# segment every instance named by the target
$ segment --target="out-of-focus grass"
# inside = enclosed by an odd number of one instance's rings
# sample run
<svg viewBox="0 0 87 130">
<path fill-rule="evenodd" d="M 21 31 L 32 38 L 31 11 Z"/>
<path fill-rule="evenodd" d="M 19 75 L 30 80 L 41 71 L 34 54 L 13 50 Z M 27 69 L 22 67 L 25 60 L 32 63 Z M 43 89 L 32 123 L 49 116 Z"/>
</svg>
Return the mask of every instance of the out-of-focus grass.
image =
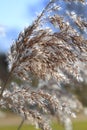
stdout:
<svg viewBox="0 0 87 130">
<path fill-rule="evenodd" d="M 4 127 L 0 127 L 0 130 L 17 130 L 18 126 L 2 126 Z M 22 126 L 21 130 L 36 130 L 34 126 L 30 125 L 26 125 Z"/>
<path fill-rule="evenodd" d="M 87 121 L 77 121 L 79 122 L 74 122 L 73 125 L 73 130 L 87 130 Z"/>
<path fill-rule="evenodd" d="M 75 121 L 77 122 L 73 122 L 73 130 L 87 130 L 87 121 Z M 58 125 L 57 123 L 53 123 L 52 125 L 53 129 L 58 130 L 64 130 L 63 126 Z"/>
<path fill-rule="evenodd" d="M 87 121 L 76 121 L 78 122 L 73 122 L 73 130 L 87 130 Z M 4 127 L 0 127 L 0 130 L 17 130 L 17 126 L 2 126 Z M 38 130 L 36 129 L 35 128 L 35 127 L 31 125 L 25 125 L 20 129 L 23 130 Z M 64 128 L 60 125 L 56 124 L 58 123 L 53 123 L 52 125 L 53 129 L 58 130 L 64 130 Z M 39 128 L 39 130 L 40 130 L 40 129 Z"/>
</svg>

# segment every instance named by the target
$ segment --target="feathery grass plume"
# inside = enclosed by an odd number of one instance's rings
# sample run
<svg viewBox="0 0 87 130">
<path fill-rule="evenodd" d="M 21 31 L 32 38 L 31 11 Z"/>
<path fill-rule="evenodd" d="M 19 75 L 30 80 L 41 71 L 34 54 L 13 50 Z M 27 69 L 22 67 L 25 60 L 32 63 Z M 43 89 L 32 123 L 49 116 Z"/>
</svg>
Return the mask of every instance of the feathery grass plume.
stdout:
<svg viewBox="0 0 87 130">
<path fill-rule="evenodd" d="M 13 44 L 8 55 L 9 67 L 9 76 L 2 88 L 1 86 L 0 107 L 5 107 L 11 109 L 22 116 L 24 120 L 29 119 L 39 127 L 44 130 L 49 130 L 51 129 L 47 123 L 46 117 L 51 115 L 56 117 L 64 124 L 66 124 L 66 119 L 69 119 L 69 115 L 74 115 L 71 111 L 79 110 L 77 106 L 81 106 L 79 102 L 72 96 L 66 92 L 64 92 L 64 88 L 59 86 L 63 83 L 68 83 L 75 78 L 79 81 L 82 80 L 80 73 L 81 68 L 80 64 L 85 64 L 87 61 L 87 41 L 83 35 L 79 32 L 78 27 L 86 33 L 86 21 L 75 14 L 73 16 L 72 13 L 65 10 L 65 13 L 62 13 L 63 9 L 60 0 L 51 0 L 32 24 L 32 25 L 24 29 L 24 31 L 20 33 L 17 39 Z M 38 84 L 36 89 L 28 85 L 31 79 L 31 74 L 36 76 L 39 80 L 44 78 L 45 82 L 51 79 L 53 80 L 53 84 L 49 84 L 43 85 Z M 9 88 L 5 90 L 7 84 L 9 80 L 13 75 L 18 78 L 25 81 L 22 86 L 14 84 Z M 74 0 L 75 3 L 79 2 L 84 3 L 83 7 L 87 5 L 84 0 Z M 73 27 L 70 21 L 71 18 L 76 25 L 76 27 Z M 70 2 L 73 0 L 62 0 L 63 3 Z M 22 124 L 21 124 L 18 129 L 19 130 Z M 55 87 L 55 82 L 56 84 L 56 90 Z M 74 104 L 76 105 L 71 105 Z"/>
<path fill-rule="evenodd" d="M 62 124 L 66 125 L 66 119 L 70 120 L 70 116 L 75 117 L 74 113 L 72 113 L 76 111 L 79 112 L 81 108 L 82 109 L 81 103 L 73 96 L 64 92 L 64 90 L 60 88 L 60 90 L 59 91 L 57 85 L 53 83 L 53 85 L 52 86 L 52 82 L 50 86 L 50 82 L 49 81 L 46 85 L 46 82 L 44 87 L 44 84 L 40 86 L 40 83 L 39 85 L 40 89 L 36 88 L 35 89 L 29 86 L 28 84 L 20 86 L 20 88 L 16 83 L 12 83 L 11 85 L 11 89 L 10 90 L 6 90 L 4 91 L 2 100 L 0 102 L 0 108 L 4 108 L 9 109 L 22 116 L 22 117 L 25 121 L 26 119 L 29 120 L 29 124 L 31 121 L 31 123 L 44 130 L 51 130 L 49 123 L 50 123 L 48 119 L 51 119 L 50 115 L 51 116 L 53 116 L 57 118 Z"/>
<path fill-rule="evenodd" d="M 56 82 L 65 81 L 69 81 L 69 76 L 68 78 L 62 70 L 64 70 L 63 69 L 75 77 L 79 79 L 79 75 L 80 69 L 78 63 L 87 60 L 86 56 L 83 54 L 87 55 L 87 42 L 84 38 L 84 37 L 79 34 L 79 32 L 72 27 L 69 22 L 67 18 L 67 21 L 64 16 L 60 16 L 58 13 L 60 10 L 60 8 L 56 8 L 56 3 L 54 7 L 54 3 L 55 3 L 59 2 L 50 1 L 46 7 L 33 23 L 31 26 L 27 27 L 24 31 L 20 33 L 18 39 L 13 43 L 9 56 L 8 55 L 9 61 L 9 66 L 11 73 L 25 80 L 29 80 L 29 72 L 30 72 L 35 75 L 39 78 L 47 78 L 52 77 L 58 81 Z M 45 27 L 47 23 L 50 24 L 56 28 L 56 31 L 49 26 L 49 28 L 45 28 Z M 78 16 L 76 19 L 79 26 L 80 28 L 80 24 L 78 22 Z"/>
</svg>

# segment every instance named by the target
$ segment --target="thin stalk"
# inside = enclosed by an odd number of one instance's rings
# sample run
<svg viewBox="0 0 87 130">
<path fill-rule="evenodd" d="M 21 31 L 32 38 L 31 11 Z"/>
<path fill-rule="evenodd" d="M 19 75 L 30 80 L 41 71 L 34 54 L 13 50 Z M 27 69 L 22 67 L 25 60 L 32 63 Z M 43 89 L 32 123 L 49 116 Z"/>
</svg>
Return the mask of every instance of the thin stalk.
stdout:
<svg viewBox="0 0 87 130">
<path fill-rule="evenodd" d="M 20 130 L 23 125 L 23 124 L 25 120 L 25 118 L 23 118 L 17 130 Z"/>
<path fill-rule="evenodd" d="M 8 77 L 5 82 L 2 88 L 0 95 L 0 100 L 1 100 L 3 93 L 5 89 L 6 88 L 10 78 L 12 73 L 12 70 L 8 75 Z"/>
</svg>

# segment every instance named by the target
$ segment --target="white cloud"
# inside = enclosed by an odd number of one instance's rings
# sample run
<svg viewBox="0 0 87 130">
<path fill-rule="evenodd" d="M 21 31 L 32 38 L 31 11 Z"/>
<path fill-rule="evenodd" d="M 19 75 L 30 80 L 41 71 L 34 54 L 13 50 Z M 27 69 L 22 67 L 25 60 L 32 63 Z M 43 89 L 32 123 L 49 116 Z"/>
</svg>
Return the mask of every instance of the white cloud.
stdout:
<svg viewBox="0 0 87 130">
<path fill-rule="evenodd" d="M 5 37 L 6 35 L 6 31 L 4 26 L 2 25 L 0 25 L 0 37 Z"/>
</svg>

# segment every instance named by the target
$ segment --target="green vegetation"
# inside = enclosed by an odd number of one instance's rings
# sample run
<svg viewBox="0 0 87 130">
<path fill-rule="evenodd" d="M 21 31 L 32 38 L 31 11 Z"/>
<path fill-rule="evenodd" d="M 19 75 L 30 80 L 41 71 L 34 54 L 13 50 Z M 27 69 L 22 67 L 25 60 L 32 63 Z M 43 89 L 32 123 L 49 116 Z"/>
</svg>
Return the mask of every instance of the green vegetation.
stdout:
<svg viewBox="0 0 87 130">
<path fill-rule="evenodd" d="M 77 121 L 79 122 L 74 122 L 73 125 L 73 130 L 87 130 L 87 121 Z"/>
<path fill-rule="evenodd" d="M 17 130 L 18 126 L 2 126 L 4 127 L 0 127 L 0 130 Z M 31 125 L 25 125 L 20 129 L 23 130 L 36 130 L 35 127 L 34 127 Z"/>
<path fill-rule="evenodd" d="M 87 121 L 78 121 L 80 122 L 76 121 L 78 122 L 73 122 L 73 130 L 87 130 Z M 0 127 L 0 130 L 17 130 L 17 126 L 2 126 L 4 127 Z M 34 127 L 31 125 L 24 125 L 21 130 L 36 130 L 35 127 Z M 52 125 L 53 129 L 58 130 L 64 130 L 64 128 L 60 125 L 56 124 L 58 123 L 53 123 Z"/>
</svg>

